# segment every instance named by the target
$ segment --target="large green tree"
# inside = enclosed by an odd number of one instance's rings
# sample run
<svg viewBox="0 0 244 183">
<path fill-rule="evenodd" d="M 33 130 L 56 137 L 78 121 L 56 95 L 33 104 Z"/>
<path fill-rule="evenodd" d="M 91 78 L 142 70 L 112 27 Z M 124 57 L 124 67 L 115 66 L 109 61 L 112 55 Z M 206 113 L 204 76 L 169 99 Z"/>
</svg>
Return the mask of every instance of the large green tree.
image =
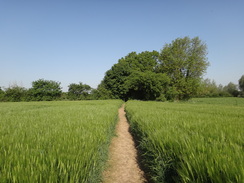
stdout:
<svg viewBox="0 0 244 183">
<path fill-rule="evenodd" d="M 115 98 L 119 98 L 124 100 L 133 99 L 150 100 L 154 100 L 161 95 L 165 88 L 168 82 L 168 78 L 166 75 L 159 73 L 155 73 L 158 63 L 158 59 L 159 53 L 156 51 L 149 52 L 148 50 L 144 52 L 140 53 L 133 52 L 129 53 L 126 57 L 120 59 L 117 64 L 113 65 L 111 69 L 107 71 L 103 80 L 100 86 L 106 90 L 112 93 Z"/>
<path fill-rule="evenodd" d="M 111 90 L 106 89 L 103 82 L 99 84 L 97 88 L 98 89 L 93 89 L 91 92 L 91 99 L 99 100 L 114 99 L 115 99 L 114 95 L 112 94 Z"/>
<path fill-rule="evenodd" d="M 15 102 L 24 101 L 26 98 L 27 90 L 23 87 L 15 85 L 14 86 L 10 86 L 10 87 L 6 89 L 3 97 L 3 100 L 8 101 Z"/>
<path fill-rule="evenodd" d="M 161 51 L 159 59 L 160 64 L 159 64 L 157 72 L 165 73 L 170 77 L 171 81 L 171 86 L 175 88 L 177 93 L 176 98 L 180 100 L 184 99 L 188 99 L 196 94 L 202 76 L 206 70 L 209 64 L 206 57 L 207 53 L 207 48 L 206 44 L 201 41 L 198 37 L 191 39 L 188 36 L 183 38 L 178 38 L 173 41 L 169 44 L 166 44 Z"/>
<path fill-rule="evenodd" d="M 68 98 L 72 100 L 78 100 L 87 99 L 88 96 L 92 88 L 89 85 L 85 84 L 84 84 L 81 82 L 78 84 L 73 83 L 68 86 L 69 87 L 68 92 Z"/>
<path fill-rule="evenodd" d="M 107 71 L 103 80 L 100 85 L 103 89 L 103 91 L 109 91 L 114 98 L 120 98 L 125 100 L 129 99 L 152 100 L 159 98 L 166 98 L 169 100 L 179 99 L 180 100 L 188 99 L 196 95 L 203 75 L 209 64 L 207 60 L 207 46 L 197 37 L 191 39 L 188 37 L 183 38 L 179 38 L 164 46 L 161 52 L 153 51 L 151 52 L 147 51 L 140 53 L 132 52 L 119 60 L 117 64 L 113 65 L 111 69 Z"/>
<path fill-rule="evenodd" d="M 28 90 L 30 98 L 30 100 L 44 101 L 48 101 L 57 99 L 61 96 L 62 92 L 60 84 L 62 83 L 51 80 L 48 80 L 40 79 L 32 82 L 32 88 Z"/>
<path fill-rule="evenodd" d="M 196 93 L 196 97 L 231 97 L 231 95 L 227 90 L 226 86 L 224 87 L 221 85 L 217 85 L 215 81 L 213 80 L 207 79 L 203 79 L 205 80 L 201 80 L 199 89 L 197 95 Z"/>
<path fill-rule="evenodd" d="M 231 82 L 222 89 L 227 92 L 234 97 L 237 97 L 239 94 L 239 92 L 237 88 L 237 85 Z"/>
<path fill-rule="evenodd" d="M 242 76 L 239 80 L 239 89 L 244 92 L 244 75 L 242 75 Z"/>
<path fill-rule="evenodd" d="M 4 90 L 2 90 L 1 86 L 0 89 L 0 101 L 3 101 L 4 100 L 4 96 L 5 94 Z"/>
<path fill-rule="evenodd" d="M 158 98 L 162 95 L 164 96 L 166 93 L 167 87 L 169 83 L 169 78 L 166 74 L 151 72 L 153 71 L 144 71 L 146 72 L 134 71 L 128 78 L 126 82 L 127 92 L 128 99 L 132 99 L 149 100 L 154 100 Z"/>
<path fill-rule="evenodd" d="M 239 89 L 241 90 L 240 95 L 242 97 L 244 97 L 244 75 L 242 75 L 242 76 L 239 80 Z"/>
</svg>

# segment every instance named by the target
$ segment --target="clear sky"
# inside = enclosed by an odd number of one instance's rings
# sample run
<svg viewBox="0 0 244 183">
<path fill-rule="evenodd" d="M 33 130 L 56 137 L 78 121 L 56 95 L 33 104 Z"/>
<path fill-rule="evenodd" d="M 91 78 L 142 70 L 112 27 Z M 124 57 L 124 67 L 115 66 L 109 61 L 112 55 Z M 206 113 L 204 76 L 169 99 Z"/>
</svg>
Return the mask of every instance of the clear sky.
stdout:
<svg viewBox="0 0 244 183">
<path fill-rule="evenodd" d="M 238 0 L 88 0 L 0 0 L 0 86 L 5 88 L 14 83 L 27 88 L 31 87 L 31 82 L 42 78 L 61 82 L 64 92 L 69 84 L 81 82 L 96 88 L 103 78 L 106 71 L 122 57 L 133 51 L 139 52 L 156 50 L 160 51 L 164 45 L 179 37 L 188 36 L 192 38 L 197 36 L 208 45 L 208 58 L 210 65 L 204 78 L 214 79 L 219 84 L 227 85 L 230 81 L 236 83 L 244 73 L 244 0 Z"/>
</svg>

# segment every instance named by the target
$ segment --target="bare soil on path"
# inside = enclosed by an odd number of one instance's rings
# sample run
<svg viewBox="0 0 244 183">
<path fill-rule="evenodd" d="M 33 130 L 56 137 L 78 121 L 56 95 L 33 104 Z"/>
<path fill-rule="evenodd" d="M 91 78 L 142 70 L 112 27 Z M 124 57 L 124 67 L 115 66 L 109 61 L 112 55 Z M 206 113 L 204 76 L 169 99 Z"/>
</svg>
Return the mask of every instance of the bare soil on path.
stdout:
<svg viewBox="0 0 244 183">
<path fill-rule="evenodd" d="M 116 135 L 112 140 L 111 145 L 110 143 L 109 156 L 108 165 L 107 169 L 103 172 L 103 183 L 142 183 L 146 182 L 143 171 L 139 168 L 139 166 L 137 162 L 137 153 L 133 139 L 129 131 L 129 125 L 125 116 L 124 105 L 119 109 L 119 121 L 116 127 Z"/>
</svg>

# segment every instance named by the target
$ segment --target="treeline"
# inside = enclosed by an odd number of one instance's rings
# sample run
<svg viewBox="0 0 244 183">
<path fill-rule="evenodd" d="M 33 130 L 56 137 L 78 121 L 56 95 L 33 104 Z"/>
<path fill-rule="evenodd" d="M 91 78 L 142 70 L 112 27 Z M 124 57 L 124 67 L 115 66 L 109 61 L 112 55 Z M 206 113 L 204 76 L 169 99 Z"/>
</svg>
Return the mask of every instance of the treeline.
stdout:
<svg viewBox="0 0 244 183">
<path fill-rule="evenodd" d="M 207 58 L 207 45 L 197 37 L 192 39 L 188 37 L 174 39 L 170 44 L 165 44 L 163 48 L 160 52 L 156 51 L 147 51 L 139 53 L 133 52 L 122 58 L 107 71 L 103 79 L 97 89 L 93 89 L 88 85 L 81 82 L 77 84 L 73 83 L 69 85 L 68 92 L 62 92 L 60 85 L 62 83 L 56 81 L 40 79 L 32 82 L 32 86 L 29 90 L 15 85 L 5 89 L 0 89 L 0 101 L 40 101 L 63 100 L 86 100 L 109 99 L 121 99 L 126 101 L 131 99 L 142 100 L 172 101 L 177 100 L 187 100 L 193 97 L 244 97 L 244 74 L 239 81 L 239 87 L 231 82 L 226 86 L 221 85 L 217 86 L 215 82 L 208 79 L 203 80 L 202 77 L 209 65 Z"/>
<path fill-rule="evenodd" d="M 61 87 L 61 83 L 56 81 L 40 79 L 32 82 L 32 87 L 29 89 L 16 85 L 11 86 L 5 89 L 0 88 L 0 101 L 5 101 L 5 102 L 9 101 L 13 102 L 24 101 L 43 101 L 64 100 L 81 100 L 102 99 L 107 99 L 105 98 L 100 97 L 100 93 L 94 89 L 92 89 L 89 85 L 81 83 L 81 82 L 77 84 L 73 83 L 68 86 L 69 87 L 68 92 L 62 92 Z"/>
<path fill-rule="evenodd" d="M 238 84 L 234 84 L 233 82 L 228 83 L 226 86 L 221 85 L 217 85 L 215 81 L 213 80 L 207 79 L 203 80 L 200 82 L 200 86 L 197 94 L 196 97 L 244 97 L 244 75 L 242 75 L 242 77 L 238 80 Z"/>
<path fill-rule="evenodd" d="M 113 96 L 112 97 L 112 93 L 102 87 L 98 87 L 98 89 L 93 89 L 88 85 L 81 82 L 77 84 L 73 83 L 68 86 L 68 92 L 62 92 L 61 87 L 61 83 L 56 81 L 40 79 L 32 82 L 32 87 L 29 89 L 16 85 L 11 86 L 5 89 L 0 88 L 0 101 L 4 102 L 35 101 L 42 101 L 65 100 L 95 100 L 114 99 L 117 97 Z M 217 85 L 215 81 L 209 79 L 201 80 L 199 88 L 197 94 L 193 97 L 244 97 L 244 74 L 239 80 L 239 86 L 231 82 L 227 86 Z"/>
<path fill-rule="evenodd" d="M 122 58 L 107 71 L 104 78 L 98 88 L 99 90 L 102 89 L 108 93 L 112 97 L 119 98 L 125 100 L 133 99 L 142 100 L 172 101 L 177 100 L 187 100 L 193 97 L 209 97 L 232 96 L 243 96 L 243 83 L 244 78 L 240 80 L 240 92 L 237 87 L 237 86 L 231 83 L 224 87 L 216 85 L 214 81 L 207 80 L 203 80 L 202 77 L 206 70 L 209 64 L 206 56 L 207 54 L 207 46 L 197 37 L 190 39 L 188 36 L 183 38 L 179 38 L 173 41 L 169 44 L 166 44 L 160 52 L 154 51 L 151 52 L 147 51 L 139 53 L 133 52 Z"/>
</svg>

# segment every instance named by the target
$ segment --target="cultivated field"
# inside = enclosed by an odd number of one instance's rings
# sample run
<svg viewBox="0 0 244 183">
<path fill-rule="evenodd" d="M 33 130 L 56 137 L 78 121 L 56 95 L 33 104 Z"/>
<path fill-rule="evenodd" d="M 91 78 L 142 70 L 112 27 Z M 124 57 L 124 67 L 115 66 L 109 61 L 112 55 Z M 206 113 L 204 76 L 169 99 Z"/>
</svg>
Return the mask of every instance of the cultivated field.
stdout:
<svg viewBox="0 0 244 183">
<path fill-rule="evenodd" d="M 146 172 L 153 182 L 211 182 L 217 183 L 230 182 L 243 182 L 244 178 L 244 99 L 237 98 L 223 98 L 221 99 L 194 99 L 188 102 L 182 103 L 169 103 L 151 102 L 131 101 L 127 102 L 126 107 L 127 116 L 130 122 L 132 132 L 139 142 L 139 146 L 142 162 L 146 170 Z"/>
<path fill-rule="evenodd" d="M 101 182 L 103 173 L 108 156 L 108 149 L 111 139 L 114 134 L 115 125 L 118 119 L 118 109 L 122 102 L 118 100 L 108 100 L 106 101 L 85 101 L 73 102 L 69 101 L 57 102 L 38 102 L 0 103 L 0 182 L 85 182 L 94 183 Z M 133 134 L 139 142 L 140 159 L 146 174 L 153 182 L 242 182 L 244 178 L 244 158 L 243 154 L 244 142 L 244 99 L 236 98 L 220 98 L 218 99 L 194 99 L 187 102 L 152 102 L 132 101 L 126 102 L 126 110 Z"/>
<path fill-rule="evenodd" d="M 58 102 L 0 103 L 0 182 L 49 182 L 53 183 L 58 182 L 99 182 L 107 157 L 109 143 L 114 132 L 114 128 L 117 121 L 118 108 L 123 102 L 112 100 L 110 101 L 93 101 L 71 102 Z"/>
</svg>

